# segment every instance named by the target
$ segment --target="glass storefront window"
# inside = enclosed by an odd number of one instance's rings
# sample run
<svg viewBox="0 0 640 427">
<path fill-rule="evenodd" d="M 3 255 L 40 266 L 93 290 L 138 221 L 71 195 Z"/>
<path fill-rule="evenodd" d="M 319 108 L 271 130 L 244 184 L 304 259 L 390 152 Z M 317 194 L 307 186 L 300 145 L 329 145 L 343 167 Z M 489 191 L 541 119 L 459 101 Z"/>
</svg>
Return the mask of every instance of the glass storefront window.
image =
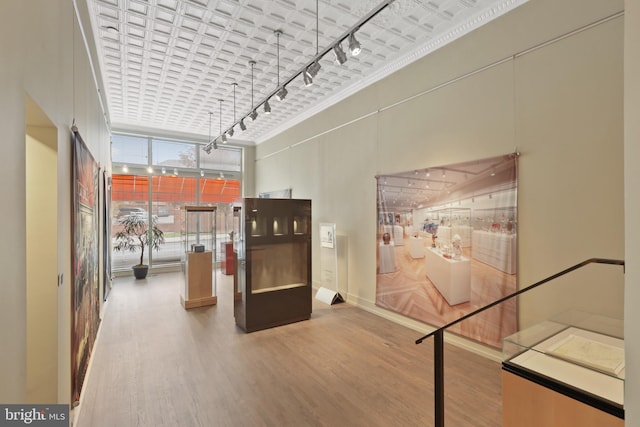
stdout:
<svg viewBox="0 0 640 427">
<path fill-rule="evenodd" d="M 112 241 L 116 233 L 122 230 L 119 220 L 123 217 L 129 215 L 140 215 L 148 220 L 150 215 L 148 211 L 148 189 L 149 180 L 147 176 L 125 175 L 114 175 L 112 178 L 112 231 Z M 140 252 L 114 252 L 112 254 L 112 270 L 119 270 L 130 269 L 139 262 Z M 144 263 L 148 264 L 149 256 L 149 251 L 145 247 Z"/>
<path fill-rule="evenodd" d="M 111 217 L 113 225 L 112 237 L 122 227 L 117 223 L 120 217 L 130 214 L 141 215 L 150 220 L 155 220 L 165 236 L 165 242 L 158 251 L 145 249 L 144 262 L 153 267 L 179 264 L 184 254 L 181 244 L 181 232 L 184 225 L 184 205 L 211 205 L 217 207 L 217 242 L 223 243 L 229 241 L 232 224 L 231 204 L 240 197 L 241 185 L 239 180 L 225 178 L 224 173 L 242 172 L 242 149 L 235 147 L 220 147 L 208 155 L 201 151 L 201 144 L 141 136 L 113 134 L 112 156 L 113 166 Z M 140 252 L 113 252 L 112 271 L 130 270 L 139 260 Z M 216 248 L 216 260 L 221 261 L 223 252 L 220 248 Z M 115 174 L 122 169 L 125 174 Z"/>
<path fill-rule="evenodd" d="M 164 232 L 165 243 L 161 245 L 159 250 L 149 253 L 148 247 L 145 253 L 144 262 L 154 267 L 181 263 L 184 248 L 181 245 L 181 232 L 184 225 L 183 209 L 184 205 L 210 205 L 217 206 L 217 242 L 221 245 L 230 240 L 231 223 L 232 215 L 230 210 L 232 203 L 240 197 L 240 181 L 221 178 L 199 177 L 188 177 L 168 175 L 149 176 L 129 175 L 114 175 L 112 181 L 112 213 L 113 229 L 112 236 L 122 228 L 117 221 L 124 215 L 133 214 L 156 220 L 159 228 Z M 128 270 L 138 262 L 139 252 L 113 252 L 112 270 Z M 216 251 L 216 261 L 222 261 L 223 252 L 219 246 Z M 151 189 L 151 204 L 149 204 L 149 193 Z"/>
<path fill-rule="evenodd" d="M 177 142 L 154 139 L 152 141 L 153 165 L 160 166 L 187 168 L 195 169 L 197 167 L 196 146 L 195 144 Z"/>
<path fill-rule="evenodd" d="M 229 222 L 232 218 L 232 212 L 231 207 L 232 203 L 240 197 L 240 181 L 217 177 L 215 178 L 201 178 L 199 186 L 199 195 L 200 203 L 204 205 L 213 205 L 218 206 L 216 224 L 217 228 L 216 233 L 216 239 L 218 246 L 216 253 L 216 260 L 221 262 L 224 252 L 221 245 L 232 240 L 229 233 L 232 229 Z"/>
<path fill-rule="evenodd" d="M 193 205 L 197 204 L 196 196 L 197 178 L 176 176 L 153 176 L 152 181 L 152 211 L 158 218 L 158 226 L 164 232 L 165 242 L 158 251 L 153 251 L 153 266 L 173 264 L 180 263 L 184 248 L 181 245 L 181 233 L 184 226 L 183 209 L 184 205 Z"/>
<path fill-rule="evenodd" d="M 116 163 L 148 165 L 148 138 L 145 137 L 117 134 L 112 135 L 112 162 Z"/>
<path fill-rule="evenodd" d="M 242 159 L 240 150 L 229 147 L 220 147 L 209 154 L 200 151 L 200 168 L 205 169 L 209 169 L 229 171 L 234 171 L 238 172 L 241 171 L 241 165 Z"/>
</svg>

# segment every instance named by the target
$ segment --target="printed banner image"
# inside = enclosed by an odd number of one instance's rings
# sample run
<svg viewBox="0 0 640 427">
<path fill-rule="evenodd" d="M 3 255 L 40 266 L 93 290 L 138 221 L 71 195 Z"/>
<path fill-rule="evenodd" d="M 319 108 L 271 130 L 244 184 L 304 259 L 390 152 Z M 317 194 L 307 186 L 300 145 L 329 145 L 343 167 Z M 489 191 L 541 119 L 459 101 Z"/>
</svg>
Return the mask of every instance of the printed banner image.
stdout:
<svg viewBox="0 0 640 427">
<path fill-rule="evenodd" d="M 510 154 L 492 158 L 377 176 L 376 293 L 376 305 L 436 327 L 442 326 L 515 291 L 517 280 L 517 154 Z M 517 331 L 517 303 L 512 299 L 451 328 L 453 332 L 497 348 L 501 347 L 503 337 Z"/>
</svg>

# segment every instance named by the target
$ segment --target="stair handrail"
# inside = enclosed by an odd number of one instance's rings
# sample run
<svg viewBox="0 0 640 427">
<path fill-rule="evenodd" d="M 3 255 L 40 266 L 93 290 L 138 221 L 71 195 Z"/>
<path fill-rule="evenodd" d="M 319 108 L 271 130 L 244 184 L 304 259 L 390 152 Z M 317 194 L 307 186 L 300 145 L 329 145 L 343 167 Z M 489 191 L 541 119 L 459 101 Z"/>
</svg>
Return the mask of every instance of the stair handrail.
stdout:
<svg viewBox="0 0 640 427">
<path fill-rule="evenodd" d="M 557 278 L 590 264 L 595 263 L 601 264 L 618 265 L 622 266 L 624 271 L 625 264 L 624 260 L 600 258 L 590 258 L 561 271 L 537 282 L 492 302 L 440 327 L 429 333 L 415 340 L 415 344 L 421 344 L 425 339 L 434 336 L 434 404 L 434 427 L 444 427 L 444 331 L 452 326 L 457 324 L 512 298 L 529 291 Z"/>
</svg>

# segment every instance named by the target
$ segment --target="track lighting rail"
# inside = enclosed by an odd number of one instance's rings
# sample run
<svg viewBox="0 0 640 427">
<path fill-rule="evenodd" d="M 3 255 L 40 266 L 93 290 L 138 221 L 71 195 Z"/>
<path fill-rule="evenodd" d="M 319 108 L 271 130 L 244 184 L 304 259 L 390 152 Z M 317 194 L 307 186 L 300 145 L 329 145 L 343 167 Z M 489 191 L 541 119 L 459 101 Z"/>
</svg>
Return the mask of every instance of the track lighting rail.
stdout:
<svg viewBox="0 0 640 427">
<path fill-rule="evenodd" d="M 309 69 L 311 74 L 306 76 L 305 83 L 314 77 L 320 69 L 318 62 L 328 53 L 336 48 L 340 49 L 341 43 L 348 39 L 350 48 L 357 49 L 357 53 L 352 53 L 355 55 L 360 52 L 360 45 L 355 38 L 355 33 L 363 26 L 394 2 L 396 0 L 385 0 L 361 18 L 350 28 L 337 38 L 335 42 L 318 51 L 314 57 L 288 78 L 280 84 L 278 68 L 278 84 L 275 89 L 257 103 L 253 105 L 253 98 L 251 108 L 247 113 L 242 115 L 240 120 L 236 120 L 234 113 L 234 123 L 222 132 L 215 138 L 210 140 L 203 148 L 206 153 L 210 153 L 212 148 L 217 149 L 217 141 L 222 141 L 222 137 L 227 135 L 236 125 L 240 126 L 241 130 L 246 130 L 244 119 L 250 116 L 259 106 L 269 102 L 269 100 L 275 96 L 282 100 L 287 93 L 286 86 L 299 76 L 303 74 Z M 276 29 L 276 34 L 278 38 L 283 33 Z M 339 63 L 344 63 L 346 58 Z M 268 110 L 271 111 L 270 105 Z"/>
</svg>

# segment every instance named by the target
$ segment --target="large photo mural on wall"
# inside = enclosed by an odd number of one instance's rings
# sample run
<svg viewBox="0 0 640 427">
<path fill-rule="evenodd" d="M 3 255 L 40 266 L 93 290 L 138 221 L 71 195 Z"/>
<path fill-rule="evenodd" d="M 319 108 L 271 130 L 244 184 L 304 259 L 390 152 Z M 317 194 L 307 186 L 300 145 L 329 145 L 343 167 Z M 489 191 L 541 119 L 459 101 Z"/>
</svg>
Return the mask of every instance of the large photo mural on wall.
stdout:
<svg viewBox="0 0 640 427">
<path fill-rule="evenodd" d="M 376 305 L 431 325 L 439 327 L 517 290 L 516 254 L 517 244 L 517 153 L 461 163 L 377 176 L 377 206 L 378 222 L 376 240 L 377 268 Z M 451 331 L 491 346 L 501 347 L 502 338 L 517 331 L 516 303 L 514 298 L 455 326 Z"/>
<path fill-rule="evenodd" d="M 99 324 L 99 231 L 98 189 L 99 175 L 98 166 L 78 132 L 74 131 L 72 136 L 73 140 L 73 174 L 72 178 L 73 208 L 72 226 L 74 243 L 73 253 L 72 320 L 72 372 L 72 402 L 78 402 Z"/>
</svg>

